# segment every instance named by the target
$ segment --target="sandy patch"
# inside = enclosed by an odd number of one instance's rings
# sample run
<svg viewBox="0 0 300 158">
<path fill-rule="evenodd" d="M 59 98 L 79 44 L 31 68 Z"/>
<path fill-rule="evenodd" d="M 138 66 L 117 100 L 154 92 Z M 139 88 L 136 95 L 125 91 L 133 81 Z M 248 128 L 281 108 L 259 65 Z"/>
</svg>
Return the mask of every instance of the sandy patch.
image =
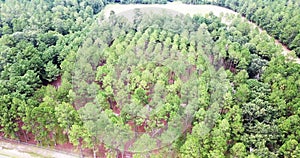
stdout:
<svg viewBox="0 0 300 158">
<path fill-rule="evenodd" d="M 180 2 L 171 2 L 173 3 L 161 4 L 113 4 L 107 5 L 103 11 L 106 18 L 109 17 L 110 12 L 113 11 L 117 14 L 134 9 L 138 8 L 142 9 L 147 8 L 158 8 L 162 9 L 171 10 L 178 12 L 182 14 L 189 14 L 192 16 L 196 14 L 199 14 L 204 15 L 213 12 L 214 15 L 218 16 L 222 13 L 237 14 L 237 13 L 229 9 L 217 6 L 211 5 L 194 5 L 184 4 Z"/>
<path fill-rule="evenodd" d="M 174 16 L 179 15 L 183 15 L 183 14 L 174 10 L 162 8 L 152 7 L 147 7 L 143 8 L 140 8 L 140 12 L 143 14 L 162 14 L 160 15 L 166 14 Z M 123 16 L 129 20 L 129 21 L 133 22 L 135 14 L 135 10 L 133 9 L 129 9 L 131 10 L 127 10 L 116 14 L 116 15 L 121 16 Z"/>
<path fill-rule="evenodd" d="M 60 152 L 53 150 L 46 149 L 38 147 L 32 145 L 28 145 L 11 143 L 4 141 L 0 141 L 0 158 L 12 157 L 25 158 L 42 157 L 61 158 L 75 158 L 80 156 L 78 155 L 73 153 L 67 154 L 66 153 Z"/>
</svg>

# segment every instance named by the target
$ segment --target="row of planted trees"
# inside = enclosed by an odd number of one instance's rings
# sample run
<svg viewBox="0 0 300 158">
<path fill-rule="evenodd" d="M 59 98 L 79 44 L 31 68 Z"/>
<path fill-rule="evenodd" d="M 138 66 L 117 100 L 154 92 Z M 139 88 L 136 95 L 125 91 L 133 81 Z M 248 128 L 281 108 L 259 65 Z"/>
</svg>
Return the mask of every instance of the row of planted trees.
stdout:
<svg viewBox="0 0 300 158">
<path fill-rule="evenodd" d="M 298 85 L 288 88 L 292 96 L 282 96 L 274 98 L 278 92 L 282 94 L 284 89 L 277 89 L 280 84 L 276 81 L 271 81 L 274 75 L 291 75 L 287 84 L 293 82 L 298 83 L 299 78 L 297 74 L 299 65 L 292 63 L 285 64 L 284 57 L 280 55 L 281 51 L 268 36 L 249 26 L 244 24 L 240 18 L 235 18 L 229 27 L 220 23 L 219 19 L 212 15 L 205 17 L 177 17 L 183 19 L 182 24 L 175 27 L 173 23 L 177 23 L 176 17 L 162 17 L 154 15 L 139 20 L 132 26 L 122 19 L 112 16 L 107 24 L 95 29 L 91 38 L 87 40 L 76 63 L 82 68 L 90 67 L 88 74 L 92 74 L 92 81 L 94 77 L 97 84 L 90 86 L 97 89 L 101 92 L 89 91 L 96 97 L 88 107 L 82 106 L 84 112 L 80 115 L 91 114 L 86 109 L 98 109 L 104 111 L 113 124 L 107 124 L 121 128 L 130 129 L 127 123 L 133 119 L 136 127 L 146 126 L 145 131 L 149 132 L 158 126 L 165 126 L 159 120 L 163 119 L 169 121 L 180 112 L 181 106 L 190 100 L 177 93 L 184 93 L 184 85 L 189 85 L 179 73 L 173 79 L 170 67 L 184 68 L 172 57 L 176 57 L 190 64 L 192 68 L 183 70 L 184 73 L 195 72 L 197 77 L 192 80 L 196 85 L 190 84 L 189 91 L 198 86 L 196 95 L 189 98 L 197 98 L 191 106 L 193 119 L 192 124 L 193 132 L 175 140 L 171 144 L 176 145 L 176 153 L 184 157 L 189 157 L 193 155 L 197 157 L 228 155 L 233 155 L 241 157 L 248 156 L 262 156 L 297 155 L 297 138 L 284 134 L 291 125 L 286 123 L 300 117 L 295 108 L 291 113 L 279 113 L 284 111 L 281 106 L 286 108 L 290 106 L 297 107 L 296 101 L 298 97 Z M 157 139 L 148 135 L 143 135 L 132 143 L 131 149 L 124 146 L 128 140 L 121 136 L 115 139 L 119 146 L 112 147 L 121 150 L 135 151 L 143 149 L 145 144 L 151 149 L 157 147 Z M 229 68 L 226 73 L 232 87 L 220 94 L 212 92 L 214 88 L 223 87 L 229 82 L 219 82 L 219 86 L 211 77 L 212 71 L 207 64 L 212 65 L 215 70 L 221 67 Z M 96 132 L 103 128 L 103 126 L 94 127 L 94 123 L 90 128 L 83 123 L 84 128 L 94 129 L 95 139 L 102 143 L 108 143 L 104 136 Z M 168 58 L 174 60 L 170 66 L 164 67 L 165 63 L 156 64 L 144 62 L 144 55 L 151 61 L 163 61 Z M 147 111 L 143 111 L 143 107 L 160 108 L 159 112 L 153 115 Z M 280 64 L 289 70 L 289 74 L 280 74 L 284 72 L 275 71 Z M 119 32 L 119 34 L 107 34 L 106 38 L 97 38 L 98 34 L 102 35 L 106 32 Z M 160 142 L 171 139 L 162 132 L 159 138 Z M 220 104 L 212 104 L 215 97 L 224 98 Z M 116 106 L 121 110 L 120 115 L 114 111 L 112 106 Z M 297 127 L 289 131 L 295 134 Z M 161 150 L 160 154 L 169 154 L 168 152 Z M 90 55 L 87 50 L 93 47 Z M 164 91 L 166 98 L 161 97 Z M 102 50 L 95 54 L 97 49 Z M 286 97 L 293 98 L 288 101 Z M 279 123 L 282 119 L 287 121 Z M 296 151 L 289 152 L 291 148 Z M 89 59 L 95 59 L 92 63 Z M 216 72 L 216 76 L 222 75 Z M 96 106 L 100 102 L 101 107 Z M 154 26 L 149 28 L 143 26 Z M 85 92 L 76 90 L 76 92 Z"/>
</svg>

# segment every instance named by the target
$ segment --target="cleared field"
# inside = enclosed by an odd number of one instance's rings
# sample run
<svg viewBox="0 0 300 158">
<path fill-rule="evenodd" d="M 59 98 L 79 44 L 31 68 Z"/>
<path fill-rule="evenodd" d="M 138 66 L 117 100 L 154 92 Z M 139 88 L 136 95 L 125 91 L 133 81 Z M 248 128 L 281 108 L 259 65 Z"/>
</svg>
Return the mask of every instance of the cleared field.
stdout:
<svg viewBox="0 0 300 158">
<path fill-rule="evenodd" d="M 146 7 L 141 9 L 140 8 L 140 12 L 143 14 L 152 14 L 150 13 L 157 14 L 166 14 L 175 16 L 178 15 L 185 15 L 179 12 L 174 10 L 161 8 L 153 7 Z M 129 21 L 133 21 L 135 14 L 135 10 L 133 9 L 128 10 L 124 11 L 116 14 L 119 16 L 123 16 L 129 20 Z"/>
<path fill-rule="evenodd" d="M 104 12 L 105 17 L 109 17 L 110 11 L 114 11 L 116 14 L 120 14 L 120 13 L 138 8 L 141 8 L 141 10 L 148 8 L 166 9 L 167 13 L 169 11 L 174 11 L 178 12 L 182 14 L 188 14 L 192 15 L 199 14 L 205 15 L 211 12 L 217 16 L 218 16 L 222 13 L 237 14 L 237 13 L 229 9 L 217 6 L 211 5 L 195 5 L 183 4 L 179 2 L 171 2 L 173 3 L 161 4 L 113 4 L 106 6 L 103 12 Z"/>
</svg>

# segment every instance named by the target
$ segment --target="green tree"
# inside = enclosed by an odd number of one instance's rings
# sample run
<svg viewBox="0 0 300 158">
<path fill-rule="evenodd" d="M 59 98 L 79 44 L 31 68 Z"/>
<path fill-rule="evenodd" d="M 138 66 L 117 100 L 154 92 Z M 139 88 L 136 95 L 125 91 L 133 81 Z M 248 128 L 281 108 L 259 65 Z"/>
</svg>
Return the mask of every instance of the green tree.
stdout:
<svg viewBox="0 0 300 158">
<path fill-rule="evenodd" d="M 247 152 L 246 154 L 246 148 L 244 144 L 242 143 L 235 143 L 230 150 L 231 152 L 231 156 L 234 157 L 242 158 L 246 156 Z"/>
<path fill-rule="evenodd" d="M 78 124 L 80 121 L 80 120 L 79 116 L 77 112 L 73 107 L 73 106 L 67 103 L 64 102 L 55 107 L 55 115 L 57 119 L 59 126 L 64 129 L 66 134 L 68 134 L 71 129 L 71 128 L 74 124 Z"/>
<path fill-rule="evenodd" d="M 286 158 L 288 157 L 295 158 L 299 156 L 300 156 L 300 146 L 298 142 L 294 139 L 290 139 L 292 140 L 289 140 L 282 145 L 279 150 L 281 155 Z"/>
</svg>

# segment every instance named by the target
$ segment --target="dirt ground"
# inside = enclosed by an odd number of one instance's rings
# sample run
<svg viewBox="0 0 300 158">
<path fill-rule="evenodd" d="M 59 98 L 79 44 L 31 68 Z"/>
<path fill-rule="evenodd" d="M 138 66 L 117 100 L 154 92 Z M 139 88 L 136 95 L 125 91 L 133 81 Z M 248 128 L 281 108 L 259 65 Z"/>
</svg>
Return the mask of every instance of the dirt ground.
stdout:
<svg viewBox="0 0 300 158">
<path fill-rule="evenodd" d="M 234 14 L 238 14 L 237 13 L 229 9 L 217 6 L 211 5 L 194 5 L 184 4 L 180 2 L 171 2 L 173 3 L 161 4 L 113 4 L 106 6 L 104 10 L 103 11 L 105 17 L 107 18 L 112 10 L 117 14 L 137 8 L 150 8 L 148 7 L 154 8 L 158 8 L 162 9 L 171 10 L 178 12 L 182 14 L 189 14 L 191 15 L 200 14 L 204 15 L 209 13 L 212 12 L 217 16 L 218 16 L 222 13 L 226 14 L 227 13 Z"/>
<path fill-rule="evenodd" d="M 3 141 L 1 139 L 0 144 L 0 158 L 11 158 L 9 157 L 18 158 L 37 158 L 41 157 L 58 158 L 78 158 L 79 156 L 80 155 L 74 154 L 69 154 L 52 150 L 45 149 L 30 145 L 26 145 L 14 143 Z"/>
</svg>

